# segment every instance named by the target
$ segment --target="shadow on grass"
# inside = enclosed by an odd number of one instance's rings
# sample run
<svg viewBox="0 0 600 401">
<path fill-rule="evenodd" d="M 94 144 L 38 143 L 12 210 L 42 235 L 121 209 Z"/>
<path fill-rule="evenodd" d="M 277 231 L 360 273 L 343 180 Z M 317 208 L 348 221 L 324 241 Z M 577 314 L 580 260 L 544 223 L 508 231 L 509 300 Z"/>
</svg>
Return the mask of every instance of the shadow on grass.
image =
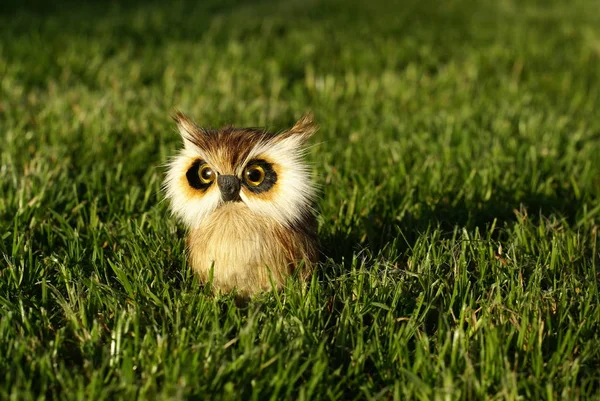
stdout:
<svg viewBox="0 0 600 401">
<path fill-rule="evenodd" d="M 553 216 L 563 220 L 568 224 L 576 224 L 580 202 L 573 191 L 558 189 L 551 195 L 547 195 L 531 192 L 516 196 L 513 192 L 500 189 L 488 200 L 454 200 L 459 193 L 448 193 L 435 204 L 420 203 L 415 212 L 408 212 L 399 218 L 393 205 L 399 205 L 403 200 L 399 197 L 384 199 L 357 225 L 347 232 L 336 232 L 323 235 L 321 239 L 323 257 L 331 259 L 337 263 L 347 263 L 359 252 L 366 250 L 373 255 L 379 254 L 386 246 L 395 241 L 398 253 L 402 254 L 411 249 L 422 235 L 432 229 L 437 229 L 441 231 L 440 239 L 450 238 L 456 228 L 463 228 L 470 232 L 477 230 L 481 233 L 487 232 L 495 224 L 495 230 L 489 234 L 491 240 L 503 240 L 507 233 L 503 228 L 518 221 L 519 218 L 535 222 L 543 218 Z"/>
</svg>

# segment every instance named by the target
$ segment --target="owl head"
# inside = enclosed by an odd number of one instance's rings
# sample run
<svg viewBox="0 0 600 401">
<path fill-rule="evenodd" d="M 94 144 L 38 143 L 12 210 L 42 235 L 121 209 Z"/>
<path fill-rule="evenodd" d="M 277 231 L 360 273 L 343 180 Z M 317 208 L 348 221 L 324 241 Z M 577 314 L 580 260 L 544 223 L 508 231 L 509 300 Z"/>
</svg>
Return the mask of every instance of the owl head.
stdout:
<svg viewBox="0 0 600 401">
<path fill-rule="evenodd" d="M 273 219 L 285 226 L 292 226 L 310 214 L 315 192 L 307 166 L 303 163 L 304 146 L 307 140 L 317 129 L 310 115 L 305 115 L 290 129 L 276 135 L 260 129 L 227 127 L 215 130 L 200 128 L 184 114 L 178 113 L 174 118 L 183 141 L 184 148 L 169 164 L 164 187 L 173 211 L 188 227 L 193 228 L 198 226 L 217 209 L 232 202 L 237 202 L 256 214 Z"/>
</svg>

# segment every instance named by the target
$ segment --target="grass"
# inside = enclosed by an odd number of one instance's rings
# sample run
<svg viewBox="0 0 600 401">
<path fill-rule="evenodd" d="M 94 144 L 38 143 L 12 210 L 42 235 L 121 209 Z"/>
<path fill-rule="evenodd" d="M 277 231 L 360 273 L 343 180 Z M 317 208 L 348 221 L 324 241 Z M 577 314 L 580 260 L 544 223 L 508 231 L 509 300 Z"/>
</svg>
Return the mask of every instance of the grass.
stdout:
<svg viewBox="0 0 600 401">
<path fill-rule="evenodd" d="M 304 399 L 435 400 L 600 399 L 600 256 L 598 234 L 600 215 L 600 19 L 594 0 L 563 1 L 382 1 L 210 1 L 200 3 L 64 2 L 59 5 L 4 3 L 0 18 L 0 399 L 116 400 L 121 399 Z M 324 256 L 307 290 L 291 279 L 286 292 L 263 294 L 241 308 L 231 296 L 212 296 L 191 273 L 184 258 L 184 230 L 170 215 L 160 189 L 165 162 L 180 145 L 170 114 L 175 108 L 191 114 L 200 124 L 215 127 L 226 123 L 284 129 L 306 110 L 313 110 L 321 127 L 308 156 L 321 189 L 319 230 Z"/>
</svg>

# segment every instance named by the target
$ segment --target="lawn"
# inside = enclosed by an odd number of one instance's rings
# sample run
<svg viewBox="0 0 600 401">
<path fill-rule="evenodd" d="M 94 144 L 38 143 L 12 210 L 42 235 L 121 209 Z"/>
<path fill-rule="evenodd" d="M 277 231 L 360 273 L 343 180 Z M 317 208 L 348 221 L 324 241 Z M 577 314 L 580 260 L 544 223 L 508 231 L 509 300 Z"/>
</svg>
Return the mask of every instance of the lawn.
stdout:
<svg viewBox="0 0 600 401">
<path fill-rule="evenodd" d="M 145 399 L 318 400 L 511 400 L 600 399 L 600 15 L 597 0 L 558 1 L 480 0 L 260 1 L 146 2 L 20 2 L 7 0 L 0 9 L 0 399 L 121 400 Z M 284 292 L 263 294 L 240 306 L 231 295 L 215 296 L 195 278 L 185 260 L 185 228 L 171 216 L 161 188 L 167 161 L 181 145 L 171 115 L 178 109 L 205 126 L 262 126 L 277 132 L 289 126 L 306 111 L 313 111 L 321 129 L 313 138 L 307 156 L 321 193 L 317 204 L 322 258 L 308 287 L 291 280 Z"/>
</svg>

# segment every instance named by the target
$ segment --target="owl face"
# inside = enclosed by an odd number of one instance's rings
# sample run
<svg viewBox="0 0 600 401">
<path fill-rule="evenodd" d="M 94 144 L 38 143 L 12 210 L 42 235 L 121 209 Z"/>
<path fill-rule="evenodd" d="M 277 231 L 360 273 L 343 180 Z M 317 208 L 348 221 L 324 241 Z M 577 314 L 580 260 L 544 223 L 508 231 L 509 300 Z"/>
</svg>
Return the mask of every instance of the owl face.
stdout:
<svg viewBox="0 0 600 401">
<path fill-rule="evenodd" d="M 208 130 L 197 127 L 188 117 L 180 113 L 174 116 L 185 147 L 170 163 L 165 183 L 166 194 L 171 203 L 173 212 L 190 228 L 197 227 L 218 208 L 236 203 L 263 217 L 269 217 L 286 226 L 290 226 L 300 221 L 310 213 L 315 191 L 310 179 L 309 172 L 302 160 L 305 142 L 317 129 L 310 116 L 304 116 L 291 129 L 280 134 L 272 134 L 259 129 L 226 127 L 218 130 Z"/>
</svg>

